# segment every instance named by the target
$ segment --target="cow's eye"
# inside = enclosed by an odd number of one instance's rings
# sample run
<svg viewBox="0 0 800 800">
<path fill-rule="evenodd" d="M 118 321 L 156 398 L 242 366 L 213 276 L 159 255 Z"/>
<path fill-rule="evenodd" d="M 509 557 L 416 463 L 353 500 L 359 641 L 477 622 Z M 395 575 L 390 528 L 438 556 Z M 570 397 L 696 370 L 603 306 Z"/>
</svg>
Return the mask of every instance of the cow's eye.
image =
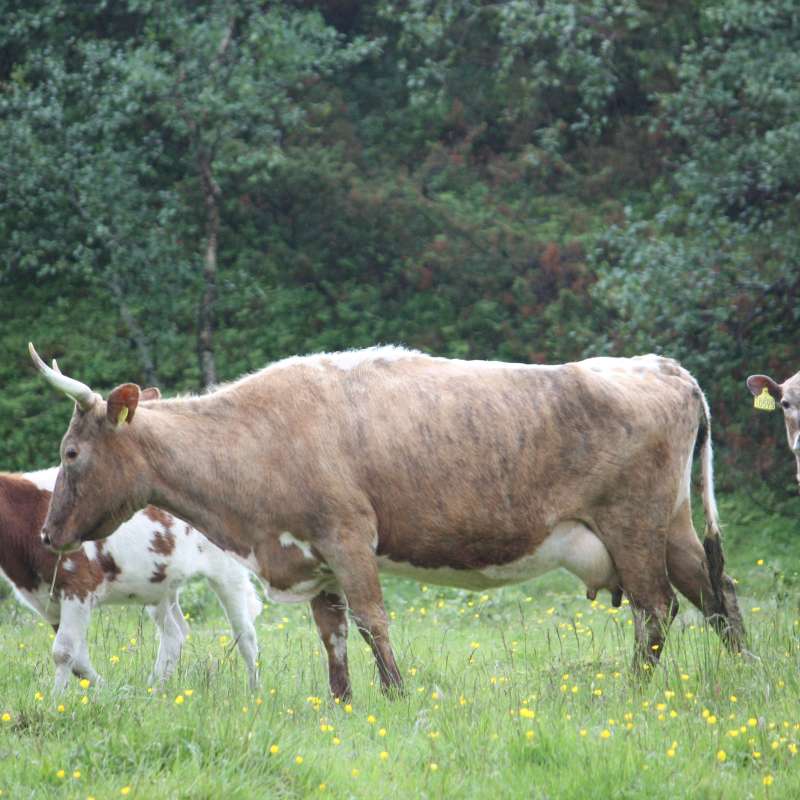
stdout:
<svg viewBox="0 0 800 800">
<path fill-rule="evenodd" d="M 67 461 L 73 461 L 77 458 L 78 454 L 78 450 L 74 447 L 68 447 L 65 452 L 65 457 Z"/>
<path fill-rule="evenodd" d="M 784 400 L 781 401 L 781 405 L 784 409 L 788 409 L 790 407 L 790 403 L 788 401 Z"/>
</svg>

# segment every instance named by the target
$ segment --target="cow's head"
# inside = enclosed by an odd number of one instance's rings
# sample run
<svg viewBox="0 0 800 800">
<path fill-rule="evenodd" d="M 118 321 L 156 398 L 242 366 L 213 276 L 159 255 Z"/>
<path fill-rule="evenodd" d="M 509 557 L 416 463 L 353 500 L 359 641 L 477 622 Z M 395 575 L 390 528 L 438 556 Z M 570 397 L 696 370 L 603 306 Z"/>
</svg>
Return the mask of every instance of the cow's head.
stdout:
<svg viewBox="0 0 800 800">
<path fill-rule="evenodd" d="M 156 399 L 160 396 L 158 389 L 141 390 L 136 384 L 123 384 L 112 391 L 106 401 L 86 385 L 62 374 L 54 360 L 52 368 L 48 367 L 29 343 L 29 350 L 36 366 L 47 381 L 75 401 L 73 416 L 60 448 L 61 462 L 48 513 L 41 532 L 43 542 L 58 552 L 76 549 L 82 541 L 105 538 L 146 503 L 147 489 L 143 480 L 145 464 L 138 445 L 129 429 L 140 401 Z"/>
<path fill-rule="evenodd" d="M 771 397 L 779 404 L 783 411 L 788 443 L 796 458 L 797 464 L 797 479 L 800 484 L 800 373 L 798 373 L 780 385 L 766 375 L 752 375 L 747 380 L 747 385 L 753 396 L 759 396 L 765 388 Z"/>
</svg>

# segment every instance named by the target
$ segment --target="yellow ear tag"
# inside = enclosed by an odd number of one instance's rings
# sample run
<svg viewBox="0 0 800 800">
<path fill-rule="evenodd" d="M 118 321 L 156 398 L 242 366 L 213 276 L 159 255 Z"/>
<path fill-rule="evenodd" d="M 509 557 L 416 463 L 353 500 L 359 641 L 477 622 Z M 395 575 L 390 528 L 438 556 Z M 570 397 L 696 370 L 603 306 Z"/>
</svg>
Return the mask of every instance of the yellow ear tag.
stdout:
<svg viewBox="0 0 800 800">
<path fill-rule="evenodd" d="M 754 398 L 754 408 L 764 411 L 771 411 L 775 410 L 776 406 L 775 400 L 773 398 L 770 394 L 767 387 L 764 387 L 759 395 Z"/>
<path fill-rule="evenodd" d="M 129 411 L 127 406 L 123 406 L 118 415 L 117 422 L 118 426 L 125 422 L 128 416 Z"/>
</svg>

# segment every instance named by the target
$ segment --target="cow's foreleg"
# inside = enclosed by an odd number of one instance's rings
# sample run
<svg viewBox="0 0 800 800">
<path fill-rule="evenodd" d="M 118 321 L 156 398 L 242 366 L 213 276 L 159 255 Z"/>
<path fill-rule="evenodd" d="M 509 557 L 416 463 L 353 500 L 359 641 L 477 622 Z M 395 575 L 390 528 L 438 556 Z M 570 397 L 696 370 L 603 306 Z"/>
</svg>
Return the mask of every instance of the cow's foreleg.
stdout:
<svg viewBox="0 0 800 800">
<path fill-rule="evenodd" d="M 351 689 L 349 677 L 347 655 L 347 640 L 348 630 L 347 607 L 343 598 L 336 594 L 326 592 L 322 592 L 311 600 L 312 614 L 327 654 L 329 669 L 329 682 L 332 695 L 345 703 L 351 699 Z"/>
<path fill-rule="evenodd" d="M 371 574 L 358 576 L 358 580 L 350 583 L 349 587 L 343 587 L 347 596 L 353 619 L 360 633 L 371 648 L 377 664 L 381 681 L 381 686 L 384 692 L 396 689 L 402 689 L 402 679 L 390 644 L 388 625 L 388 619 L 384 606 L 378 576 L 377 564 Z"/>
</svg>

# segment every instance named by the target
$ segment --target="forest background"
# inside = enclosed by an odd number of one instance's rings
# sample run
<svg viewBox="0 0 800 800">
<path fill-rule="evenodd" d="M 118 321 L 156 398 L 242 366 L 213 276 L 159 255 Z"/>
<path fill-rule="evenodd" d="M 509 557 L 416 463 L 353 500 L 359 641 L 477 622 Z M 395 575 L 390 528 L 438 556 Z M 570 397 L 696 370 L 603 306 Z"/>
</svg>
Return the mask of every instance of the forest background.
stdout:
<svg viewBox="0 0 800 800">
<path fill-rule="evenodd" d="M 508 0 L 502 3 L 473 0 L 235 2 L 93 2 L 0 0 L 0 462 L 6 470 L 55 464 L 70 408 L 37 378 L 26 351 L 28 339 L 66 371 L 102 392 L 125 380 L 159 385 L 165 393 L 195 391 L 292 354 L 396 342 L 444 356 L 552 363 L 594 355 L 657 352 L 676 357 L 698 377 L 711 402 L 722 486 L 773 507 L 796 508 L 793 460 L 787 450 L 780 415 L 755 413 L 744 382 L 749 373 L 764 372 L 781 381 L 800 368 L 800 81 L 800 8 L 794 0 Z"/>
</svg>

